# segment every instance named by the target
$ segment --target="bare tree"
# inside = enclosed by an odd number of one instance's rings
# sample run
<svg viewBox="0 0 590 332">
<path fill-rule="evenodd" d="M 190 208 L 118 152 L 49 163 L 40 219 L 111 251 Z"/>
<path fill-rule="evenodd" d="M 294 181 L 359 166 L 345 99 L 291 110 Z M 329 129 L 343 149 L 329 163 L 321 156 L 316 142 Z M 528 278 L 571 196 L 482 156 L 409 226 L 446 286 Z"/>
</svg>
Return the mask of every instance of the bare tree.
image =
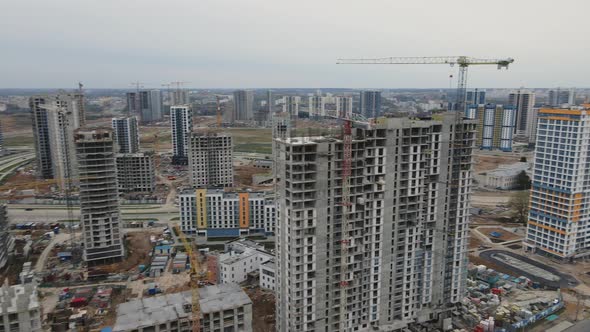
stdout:
<svg viewBox="0 0 590 332">
<path fill-rule="evenodd" d="M 526 224 L 528 218 L 529 202 L 529 196 L 530 194 L 529 190 L 519 191 L 513 194 L 509 202 L 509 206 L 513 209 L 513 217 L 517 222 L 521 223 Z"/>
</svg>

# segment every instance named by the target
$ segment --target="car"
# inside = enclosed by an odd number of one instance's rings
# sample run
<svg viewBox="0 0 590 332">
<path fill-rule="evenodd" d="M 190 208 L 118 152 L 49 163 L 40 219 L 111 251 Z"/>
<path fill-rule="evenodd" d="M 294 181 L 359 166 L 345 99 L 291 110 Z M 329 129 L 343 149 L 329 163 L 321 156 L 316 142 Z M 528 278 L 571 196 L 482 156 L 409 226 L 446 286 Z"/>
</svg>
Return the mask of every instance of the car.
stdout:
<svg viewBox="0 0 590 332">
<path fill-rule="evenodd" d="M 33 211 L 33 208 L 26 208 L 25 211 Z"/>
</svg>

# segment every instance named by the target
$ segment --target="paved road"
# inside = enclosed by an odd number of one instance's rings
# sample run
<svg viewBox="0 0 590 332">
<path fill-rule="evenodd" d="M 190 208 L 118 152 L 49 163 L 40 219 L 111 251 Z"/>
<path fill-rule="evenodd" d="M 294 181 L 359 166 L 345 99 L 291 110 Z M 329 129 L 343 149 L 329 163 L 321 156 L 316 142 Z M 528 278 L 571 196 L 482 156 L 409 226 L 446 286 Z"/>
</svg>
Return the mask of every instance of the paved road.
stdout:
<svg viewBox="0 0 590 332">
<path fill-rule="evenodd" d="M 0 174 L 0 181 L 7 177 L 11 174 L 19 167 L 23 164 L 30 162 L 36 156 L 32 153 L 17 153 L 19 154 L 12 155 L 8 157 L 3 158 L 0 162 L 0 170 L 3 170 Z"/>
</svg>

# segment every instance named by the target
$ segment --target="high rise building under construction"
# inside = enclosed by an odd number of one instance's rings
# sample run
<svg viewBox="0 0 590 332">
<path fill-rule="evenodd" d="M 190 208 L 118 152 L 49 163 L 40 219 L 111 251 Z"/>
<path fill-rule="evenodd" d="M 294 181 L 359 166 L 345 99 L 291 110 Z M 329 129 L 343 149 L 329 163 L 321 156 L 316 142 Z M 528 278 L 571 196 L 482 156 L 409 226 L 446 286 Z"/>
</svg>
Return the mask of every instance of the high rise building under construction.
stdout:
<svg viewBox="0 0 590 332">
<path fill-rule="evenodd" d="M 469 205 L 472 180 L 472 152 L 476 136 L 476 121 L 466 120 L 456 123 L 456 114 L 442 114 L 435 119 L 377 118 L 373 124 L 355 123 L 352 129 L 352 142 L 331 136 L 301 137 L 276 136 L 274 140 L 278 205 L 276 229 L 277 331 L 400 331 L 412 323 L 429 322 L 448 323 L 454 304 L 459 303 L 464 295 L 466 281 Z M 343 179 L 346 151 L 345 144 L 350 144 L 349 175 L 346 188 Z"/>
</svg>

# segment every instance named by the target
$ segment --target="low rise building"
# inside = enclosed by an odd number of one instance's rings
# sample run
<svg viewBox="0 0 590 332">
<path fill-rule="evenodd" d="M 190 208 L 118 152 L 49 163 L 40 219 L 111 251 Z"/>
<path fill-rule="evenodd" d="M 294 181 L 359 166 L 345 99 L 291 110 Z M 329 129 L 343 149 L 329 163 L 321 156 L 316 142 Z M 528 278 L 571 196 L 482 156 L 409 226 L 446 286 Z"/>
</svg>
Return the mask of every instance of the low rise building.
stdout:
<svg viewBox="0 0 590 332">
<path fill-rule="evenodd" d="M 117 169 L 118 187 L 120 192 L 142 192 L 147 193 L 155 191 L 156 182 L 154 160 L 154 152 L 143 152 L 141 153 L 136 153 L 116 154 L 116 161 Z"/>
<path fill-rule="evenodd" d="M 274 231 L 274 226 L 276 217 L 274 199 L 263 192 L 227 192 L 221 189 L 198 189 L 194 190 L 186 190 L 179 195 L 179 203 L 181 227 L 183 232 L 192 233 L 209 237 L 227 237 L 254 234 L 271 235 Z"/>
<path fill-rule="evenodd" d="M 0 325 L 0 331 L 13 332 L 33 332 L 42 331 L 41 320 L 41 308 L 38 299 L 36 284 L 32 283 L 9 286 L 6 282 L 0 289 L 0 314 L 1 318 Z"/>
<path fill-rule="evenodd" d="M 117 311 L 117 317 L 113 332 L 133 331 L 140 332 L 170 332 L 174 331 L 187 332 L 192 331 L 192 314 L 191 309 L 192 291 L 183 292 L 133 300 L 119 305 Z M 199 301 L 201 313 L 201 331 L 242 331 L 247 332 L 252 331 L 252 302 L 245 292 L 236 284 L 220 284 L 222 285 L 207 286 L 199 289 Z"/>
<path fill-rule="evenodd" d="M 259 265 L 259 277 L 260 275 L 259 283 L 259 287 L 270 290 L 275 291 L 275 264 L 274 259 L 272 259 Z"/>
<path fill-rule="evenodd" d="M 520 175 L 523 171 L 528 172 L 530 167 L 528 163 L 524 162 L 520 162 L 513 164 L 507 165 L 503 165 L 493 171 L 487 173 L 485 177 L 485 186 L 490 188 L 506 190 L 514 189 L 518 187 L 519 183 L 518 179 Z"/>
<path fill-rule="evenodd" d="M 247 248 L 243 251 L 230 251 L 220 255 L 218 264 L 219 270 L 218 274 L 220 283 L 240 283 L 246 281 L 249 273 L 258 272 L 260 265 L 274 258 L 273 255 L 265 250 Z"/>
</svg>

